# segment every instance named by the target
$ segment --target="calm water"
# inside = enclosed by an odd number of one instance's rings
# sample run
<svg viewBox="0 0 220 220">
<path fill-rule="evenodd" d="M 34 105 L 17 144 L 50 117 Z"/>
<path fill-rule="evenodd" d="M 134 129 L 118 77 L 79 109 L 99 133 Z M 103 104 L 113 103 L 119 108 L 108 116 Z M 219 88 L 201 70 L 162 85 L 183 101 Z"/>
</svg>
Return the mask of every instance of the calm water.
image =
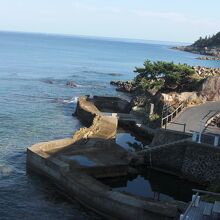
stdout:
<svg viewBox="0 0 220 220">
<path fill-rule="evenodd" d="M 51 140 L 64 137 L 71 136 L 73 132 L 81 126 L 79 122 L 71 116 L 76 104 L 76 97 L 86 94 L 107 95 L 120 95 L 109 84 L 109 80 L 126 79 L 134 78 L 133 67 L 141 65 L 146 58 L 154 60 L 164 60 L 192 64 L 219 67 L 220 61 L 202 61 L 194 59 L 197 55 L 172 50 L 166 45 L 134 43 L 72 37 L 40 35 L 7 33 L 0 33 L 0 158 L 0 219 L 91 219 L 91 213 L 87 212 L 75 202 L 71 203 L 56 193 L 55 188 L 45 180 L 35 176 L 27 176 L 25 165 L 27 147 L 37 142 Z M 64 85 L 70 80 L 74 81 L 78 86 L 74 88 L 69 88 Z"/>
</svg>

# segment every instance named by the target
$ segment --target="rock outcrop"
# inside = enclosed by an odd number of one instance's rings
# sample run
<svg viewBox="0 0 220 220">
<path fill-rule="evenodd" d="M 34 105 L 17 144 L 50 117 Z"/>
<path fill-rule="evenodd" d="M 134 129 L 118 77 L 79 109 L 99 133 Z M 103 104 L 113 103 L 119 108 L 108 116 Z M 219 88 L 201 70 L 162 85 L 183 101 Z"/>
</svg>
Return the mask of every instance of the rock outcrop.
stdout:
<svg viewBox="0 0 220 220">
<path fill-rule="evenodd" d="M 189 105 L 195 105 L 199 104 L 204 103 L 207 101 L 220 101 L 220 76 L 212 76 L 205 79 L 204 79 L 200 86 L 196 91 L 190 92 L 186 92 L 178 93 L 174 92 L 170 93 L 161 93 L 157 94 L 156 99 L 161 101 L 165 103 L 169 103 L 170 105 L 174 105 L 177 103 L 185 102 Z"/>
<path fill-rule="evenodd" d="M 124 92 L 131 93 L 137 90 L 138 88 L 138 87 L 135 82 L 136 81 L 130 80 L 132 81 L 111 81 L 110 84 L 118 87 L 117 88 L 116 90 L 119 91 Z"/>
<path fill-rule="evenodd" d="M 199 89 L 199 96 L 205 101 L 220 101 L 220 77 L 216 76 L 214 77 L 209 77 L 205 79 L 203 83 Z"/>
<path fill-rule="evenodd" d="M 220 48 L 207 48 L 209 47 L 200 48 L 192 46 L 177 46 L 179 47 L 174 47 L 173 49 L 189 52 L 197 54 L 205 55 L 208 56 L 213 56 L 213 59 L 219 59 L 220 57 Z M 208 57 L 208 59 L 212 59 L 209 57 Z"/>
<path fill-rule="evenodd" d="M 212 56 L 219 59 L 220 57 L 220 32 L 218 32 L 218 33 L 210 37 L 211 36 L 207 37 L 207 36 L 204 38 L 201 37 L 191 45 L 185 46 L 181 46 L 173 48 L 176 49 L 189 52 L 194 53 L 200 54 L 208 56 Z"/>
</svg>

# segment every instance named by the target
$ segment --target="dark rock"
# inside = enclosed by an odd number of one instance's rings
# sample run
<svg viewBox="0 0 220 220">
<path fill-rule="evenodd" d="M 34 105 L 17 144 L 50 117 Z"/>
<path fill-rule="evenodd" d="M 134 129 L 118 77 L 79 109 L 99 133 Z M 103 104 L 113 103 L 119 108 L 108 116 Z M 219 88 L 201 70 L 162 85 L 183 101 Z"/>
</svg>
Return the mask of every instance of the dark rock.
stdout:
<svg viewBox="0 0 220 220">
<path fill-rule="evenodd" d="M 41 81 L 47 84 L 54 84 L 54 82 L 50 79 L 44 79 Z"/>
<path fill-rule="evenodd" d="M 138 87 L 135 82 L 136 81 L 111 81 L 110 84 L 119 87 L 115 90 L 123 92 L 131 93 L 135 92 L 138 88 Z"/>
<path fill-rule="evenodd" d="M 203 60 L 220 60 L 220 57 L 216 57 L 206 56 L 201 56 L 203 57 L 199 57 L 196 59 Z"/>
<path fill-rule="evenodd" d="M 114 76 L 122 76 L 124 74 L 116 73 L 110 73 L 107 75 Z"/>
<path fill-rule="evenodd" d="M 66 86 L 73 88 L 78 86 L 76 84 L 74 81 L 69 81 L 66 83 Z"/>
</svg>

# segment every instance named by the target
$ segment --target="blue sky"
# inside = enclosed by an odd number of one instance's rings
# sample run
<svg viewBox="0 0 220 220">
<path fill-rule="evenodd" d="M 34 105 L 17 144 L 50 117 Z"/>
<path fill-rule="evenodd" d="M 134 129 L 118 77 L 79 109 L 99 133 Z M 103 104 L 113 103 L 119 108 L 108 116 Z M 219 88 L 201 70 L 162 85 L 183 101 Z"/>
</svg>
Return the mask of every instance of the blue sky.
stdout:
<svg viewBox="0 0 220 220">
<path fill-rule="evenodd" d="M 213 34 L 220 31 L 220 0 L 135 0 L 113 0 L 109 1 L 97 0 L 0 0 L 0 30 L 13 31 L 52 33 L 76 35 L 82 35 L 127 38 L 135 39 L 158 40 L 186 42 L 191 42 L 195 40 L 200 36 L 204 36 L 208 34 Z"/>
</svg>

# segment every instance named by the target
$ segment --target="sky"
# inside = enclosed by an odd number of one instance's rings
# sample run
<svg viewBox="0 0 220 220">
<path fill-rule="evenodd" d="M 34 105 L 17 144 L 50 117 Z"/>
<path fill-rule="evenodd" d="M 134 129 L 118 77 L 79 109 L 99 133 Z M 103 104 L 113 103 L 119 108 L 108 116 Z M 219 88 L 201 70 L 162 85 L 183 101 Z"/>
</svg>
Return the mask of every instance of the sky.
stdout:
<svg viewBox="0 0 220 220">
<path fill-rule="evenodd" d="M 75 35 L 110 37 L 134 39 L 157 40 L 179 42 L 192 42 L 201 36 L 211 35 L 220 31 L 220 0 L 127 0 L 112 0 L 108 1 L 98 0 L 0 0 L 0 30 L 5 31 L 11 31 L 32 32 Z"/>
</svg>

